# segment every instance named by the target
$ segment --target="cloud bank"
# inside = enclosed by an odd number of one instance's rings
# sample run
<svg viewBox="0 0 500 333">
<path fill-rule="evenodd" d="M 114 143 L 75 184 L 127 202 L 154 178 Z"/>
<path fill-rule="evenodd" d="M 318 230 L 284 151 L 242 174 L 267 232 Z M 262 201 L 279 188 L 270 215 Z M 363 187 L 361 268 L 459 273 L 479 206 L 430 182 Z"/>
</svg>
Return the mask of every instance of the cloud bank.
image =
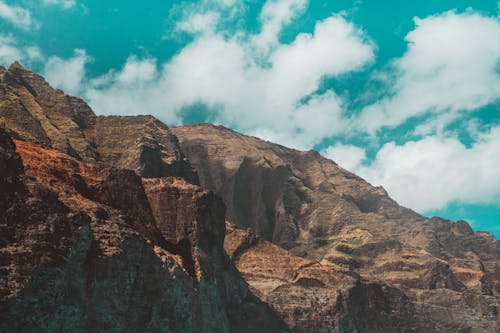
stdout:
<svg viewBox="0 0 500 333">
<path fill-rule="evenodd" d="M 179 124 L 182 120 L 185 109 L 201 103 L 213 111 L 212 120 L 248 133 L 295 147 L 306 149 L 341 130 L 345 121 L 342 117 L 342 105 L 344 101 L 332 90 L 317 93 L 322 78 L 358 70 L 375 58 L 372 43 L 361 30 L 340 15 L 334 15 L 317 23 L 312 33 L 300 33 L 291 44 L 282 44 L 278 42 L 279 31 L 305 6 L 305 1 L 270 1 L 263 7 L 261 15 L 262 29 L 258 34 L 250 35 L 239 31 L 228 36 L 226 32 L 214 30 L 217 18 L 208 12 L 192 14 L 177 26 L 181 30 L 198 33 L 196 38 L 169 61 L 160 65 L 155 58 L 140 59 L 132 55 L 122 68 L 92 80 L 68 78 L 60 65 L 83 64 L 89 60 L 85 54 L 77 54 L 70 60 L 55 59 L 46 66 L 46 73 L 52 83 L 71 92 L 83 95 L 98 114 L 126 114 L 151 113 L 170 124 Z M 82 86 L 70 84 L 69 80 L 86 84 Z M 80 70 L 71 72 L 83 74 Z"/>
<path fill-rule="evenodd" d="M 473 204 L 489 204 L 500 205 L 500 173 L 498 169 L 500 161 L 500 127 L 496 126 L 481 135 L 471 147 L 466 147 L 457 137 L 450 137 L 430 136 L 418 141 L 411 141 L 401 145 L 391 142 L 384 145 L 377 154 L 375 160 L 368 166 L 359 166 L 354 170 L 362 176 L 377 184 L 381 184 L 402 204 L 419 211 L 424 212 L 442 208 L 453 202 L 457 202 Z"/>
<path fill-rule="evenodd" d="M 366 146 L 357 146 L 347 143 L 333 143 L 331 147 L 321 145 L 323 154 L 376 185 L 383 185 L 396 200 L 421 212 L 442 208 L 453 202 L 500 205 L 500 179 L 496 170 L 500 157 L 500 129 L 491 125 L 486 130 L 474 125 L 474 115 L 477 109 L 493 103 L 500 98 L 500 23 L 498 17 L 490 17 L 472 10 L 461 13 L 450 11 L 415 20 L 415 28 L 406 35 L 407 51 L 399 58 L 393 59 L 383 71 L 383 84 L 388 94 L 360 110 L 349 110 L 349 101 L 332 87 L 322 87 L 322 80 L 364 70 L 376 61 L 376 46 L 367 33 L 344 16 L 337 13 L 317 22 L 310 33 L 299 33 L 287 44 L 280 39 L 283 29 L 303 14 L 309 5 L 307 0 L 267 0 L 259 14 L 260 30 L 251 33 L 240 28 L 227 29 L 228 22 L 237 21 L 245 9 L 241 2 L 203 0 L 178 9 L 179 15 L 171 34 L 189 34 L 191 40 L 170 59 L 162 62 L 156 58 L 131 55 L 121 68 L 114 69 L 99 77 L 87 77 L 86 66 L 93 59 L 83 50 L 75 50 L 74 56 L 68 59 L 52 56 L 46 58 L 45 75 L 49 82 L 66 91 L 84 97 L 98 114 L 153 114 L 170 125 L 181 124 L 193 106 L 203 106 L 207 111 L 207 120 L 228 126 L 243 132 L 300 149 L 309 149 L 332 137 L 363 137 Z M 3 36 L 0 40 L 0 60 L 30 59 L 36 56 L 36 48 L 21 47 L 11 38 Z M 411 119 L 419 119 L 415 128 L 407 128 L 413 140 L 402 144 L 384 136 L 385 130 L 403 126 Z M 466 126 L 474 141 L 466 146 L 447 126 L 458 121 Z M 376 152 L 367 155 L 367 145 Z"/>
</svg>

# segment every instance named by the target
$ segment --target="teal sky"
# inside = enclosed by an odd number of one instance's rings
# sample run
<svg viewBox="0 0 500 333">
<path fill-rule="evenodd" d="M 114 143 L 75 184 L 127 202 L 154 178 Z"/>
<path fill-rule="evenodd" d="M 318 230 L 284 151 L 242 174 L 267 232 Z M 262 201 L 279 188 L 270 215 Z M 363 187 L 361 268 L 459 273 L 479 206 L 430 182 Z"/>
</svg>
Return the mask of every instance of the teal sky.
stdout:
<svg viewBox="0 0 500 333">
<path fill-rule="evenodd" d="M 468 220 L 474 228 L 489 231 L 500 237 L 500 91 L 500 2 L 495 0 L 457 1 L 446 0 L 390 1 L 248 0 L 151 1 L 145 2 L 117 0 L 0 0 L 0 64 L 7 66 L 15 59 L 43 74 L 52 85 L 82 97 L 100 114 L 153 114 L 170 125 L 207 121 L 219 123 L 252 135 L 304 150 L 313 148 L 376 185 L 383 185 L 397 201 L 425 215 Z"/>
</svg>

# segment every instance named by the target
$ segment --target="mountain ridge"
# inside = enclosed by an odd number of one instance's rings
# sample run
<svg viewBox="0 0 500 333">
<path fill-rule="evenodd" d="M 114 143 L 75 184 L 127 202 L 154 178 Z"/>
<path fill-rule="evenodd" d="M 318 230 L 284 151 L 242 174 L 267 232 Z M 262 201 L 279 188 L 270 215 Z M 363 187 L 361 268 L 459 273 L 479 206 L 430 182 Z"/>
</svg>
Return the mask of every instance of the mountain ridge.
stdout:
<svg viewBox="0 0 500 333">
<path fill-rule="evenodd" d="M 41 199 L 38 193 L 52 193 L 46 210 L 9 199 L 0 208 L 0 226 L 19 236 L 24 236 L 23 222 L 15 216 L 28 216 L 33 222 L 48 217 L 47 224 L 52 226 L 51 208 L 57 213 L 60 202 L 74 215 L 60 215 L 54 220 L 69 226 L 65 234 L 42 238 L 50 251 L 40 247 L 40 254 L 69 250 L 56 243 L 68 236 L 78 242 L 94 237 L 108 255 L 103 263 L 92 247 L 85 250 L 89 258 L 102 262 L 98 267 L 105 272 L 111 267 L 123 267 L 119 274 L 126 274 L 131 267 L 121 265 L 126 258 L 118 254 L 129 248 L 119 237 L 120 233 L 140 236 L 147 241 L 124 251 L 136 258 L 160 258 L 174 270 L 162 277 L 166 282 L 175 277 L 186 282 L 174 299 L 194 305 L 174 313 L 164 312 L 148 325 L 183 316 L 194 326 L 168 326 L 174 331 L 242 331 L 246 324 L 248 332 L 282 330 L 305 332 L 492 332 L 499 330 L 500 260 L 500 241 L 490 234 L 474 232 L 465 221 L 452 222 L 438 218 L 427 219 L 399 205 L 380 187 L 375 187 L 314 151 L 302 152 L 241 134 L 220 126 L 201 124 L 170 128 L 152 116 L 96 116 L 84 102 L 51 88 L 43 78 L 15 63 L 10 70 L 0 68 L 0 126 L 16 139 L 16 153 L 8 138 L 2 141 L 0 164 L 0 183 L 5 185 L 7 198 Z M 126 292 L 140 292 L 140 299 L 156 306 L 171 291 L 154 272 L 151 279 L 141 278 L 136 287 L 120 287 Z M 30 291 L 15 282 L 3 283 L 3 305 L 17 299 L 22 306 L 8 313 L 10 325 L 23 316 L 24 293 L 40 302 L 50 302 L 50 296 Z M 4 239 L 0 245 L 0 263 L 9 263 L 2 271 L 2 281 L 17 281 L 14 272 L 25 258 L 9 250 L 22 243 L 21 238 Z M 90 222 L 89 230 L 106 237 L 85 236 L 72 229 L 81 225 L 73 216 Z M 47 262 L 66 273 L 68 267 L 49 257 Z M 21 192 L 10 186 L 19 181 L 32 190 Z M 256 326 L 258 316 L 269 318 L 270 326 Z M 34 232 L 33 244 L 40 243 L 44 228 Z M 122 326 L 124 318 L 112 311 L 111 320 Z M 138 291 L 161 289 L 156 298 Z M 156 271 L 155 260 L 145 259 L 150 272 Z M 127 304 L 118 291 L 111 295 L 120 304 Z M 211 286 L 200 294 L 189 285 Z M 136 328 L 148 324 L 144 319 L 134 317 Z M 208 322 L 212 315 L 220 319 L 220 326 Z M 103 275 L 95 283 L 113 283 Z M 71 267 L 86 270 L 77 260 Z M 37 264 L 30 263 L 37 277 Z M 80 314 L 92 315 L 81 307 Z M 90 315 L 86 322 L 96 325 Z M 101 243 L 110 236 L 111 244 Z M 219 310 L 210 316 L 211 307 Z"/>
</svg>

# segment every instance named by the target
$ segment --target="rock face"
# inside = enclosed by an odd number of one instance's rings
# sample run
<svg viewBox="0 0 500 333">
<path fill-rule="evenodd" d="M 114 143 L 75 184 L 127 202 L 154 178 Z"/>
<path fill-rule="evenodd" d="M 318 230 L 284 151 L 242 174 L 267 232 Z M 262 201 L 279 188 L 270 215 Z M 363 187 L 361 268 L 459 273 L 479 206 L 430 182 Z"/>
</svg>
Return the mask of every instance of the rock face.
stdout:
<svg viewBox="0 0 500 333">
<path fill-rule="evenodd" d="M 121 117 L 97 117 L 85 102 L 80 99 L 51 88 L 41 76 L 24 68 L 16 62 L 8 70 L 0 67 L 0 126 L 6 129 L 16 138 L 49 146 L 82 160 L 93 162 L 98 161 L 121 168 L 130 169 L 144 177 L 155 177 L 178 176 L 196 184 L 199 180 L 181 150 L 177 140 L 168 127 L 151 116 Z"/>
<path fill-rule="evenodd" d="M 223 251 L 224 227 L 224 204 L 211 192 L 186 183 L 183 179 L 142 179 L 130 170 L 118 169 L 99 164 L 88 164 L 55 150 L 22 141 L 12 142 L 4 131 L 0 129 L 0 182 L 2 186 L 0 214 L 0 331 L 12 332 L 61 331 L 83 332 L 88 331 L 205 332 L 285 332 L 285 327 L 269 308 L 253 295 Z M 157 209 L 153 201 L 164 193 L 178 194 L 179 209 Z M 168 231 L 178 228 L 174 236 Z M 256 321 L 257 316 L 265 320 Z"/>
<path fill-rule="evenodd" d="M 388 196 L 384 189 L 372 186 L 360 178 L 321 156 L 315 151 L 301 152 L 240 134 L 225 128 L 208 124 L 200 124 L 172 128 L 173 133 L 178 136 L 183 150 L 198 173 L 201 184 L 213 190 L 222 197 L 228 208 L 228 219 L 239 227 L 255 229 L 258 235 L 298 256 L 340 269 L 354 271 L 367 281 L 380 282 L 403 291 L 413 304 L 424 330 L 430 332 L 496 332 L 500 330 L 499 304 L 500 242 L 489 233 L 474 232 L 465 221 L 454 222 L 437 218 L 427 219 L 410 210 L 400 206 Z M 275 299 L 265 298 L 274 308 L 280 302 Z M 240 263 L 236 261 L 238 268 L 244 272 Z"/>
<path fill-rule="evenodd" d="M 181 177 L 196 185 L 198 181 L 196 173 L 192 170 L 189 162 L 185 157 L 180 148 L 177 137 L 173 135 L 168 127 L 152 116 L 130 116 L 126 117 L 116 116 L 97 117 L 94 126 L 90 129 L 85 131 L 85 135 L 96 148 L 99 160 L 107 164 L 122 168 L 134 170 L 139 175 L 149 178 L 174 176 Z"/>
<path fill-rule="evenodd" d="M 427 219 L 399 205 L 381 188 L 376 188 L 313 151 L 300 152 L 208 124 L 170 128 L 151 116 L 97 117 L 83 101 L 50 87 L 42 77 L 15 63 L 8 69 L 0 68 L 0 331 L 13 332 L 63 331 L 226 332 L 500 332 L 500 242 L 488 233 L 474 232 L 465 221 L 453 222 L 437 218 Z"/>
<path fill-rule="evenodd" d="M 422 330 L 414 306 L 404 294 L 396 288 L 378 283 L 371 283 L 360 278 L 358 274 L 346 269 L 321 264 L 295 256 L 289 252 L 263 239 L 250 230 L 244 231 L 228 223 L 224 248 L 256 295 L 271 306 L 286 322 L 290 327 L 300 332 L 417 332 Z"/>
</svg>

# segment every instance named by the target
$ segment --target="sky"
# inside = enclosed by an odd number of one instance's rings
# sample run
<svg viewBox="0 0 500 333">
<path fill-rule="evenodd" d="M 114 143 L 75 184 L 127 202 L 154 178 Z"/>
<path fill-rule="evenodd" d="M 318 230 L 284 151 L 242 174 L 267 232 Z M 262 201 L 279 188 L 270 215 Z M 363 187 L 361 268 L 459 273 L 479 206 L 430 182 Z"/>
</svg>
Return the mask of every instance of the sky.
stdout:
<svg viewBox="0 0 500 333">
<path fill-rule="evenodd" d="M 454 220 L 465 219 L 477 230 L 487 230 L 500 237 L 500 2 L 495 0 L 407 0 L 336 0 L 246 0 L 135 1 L 119 0 L 0 0 L 0 65 L 7 66 L 15 60 L 43 74 L 50 84 L 86 100 L 98 115 L 153 114 L 170 126 L 199 122 L 210 122 L 301 150 L 314 149 L 375 185 L 382 185 L 397 202 L 426 216 L 436 215 Z"/>
</svg>

